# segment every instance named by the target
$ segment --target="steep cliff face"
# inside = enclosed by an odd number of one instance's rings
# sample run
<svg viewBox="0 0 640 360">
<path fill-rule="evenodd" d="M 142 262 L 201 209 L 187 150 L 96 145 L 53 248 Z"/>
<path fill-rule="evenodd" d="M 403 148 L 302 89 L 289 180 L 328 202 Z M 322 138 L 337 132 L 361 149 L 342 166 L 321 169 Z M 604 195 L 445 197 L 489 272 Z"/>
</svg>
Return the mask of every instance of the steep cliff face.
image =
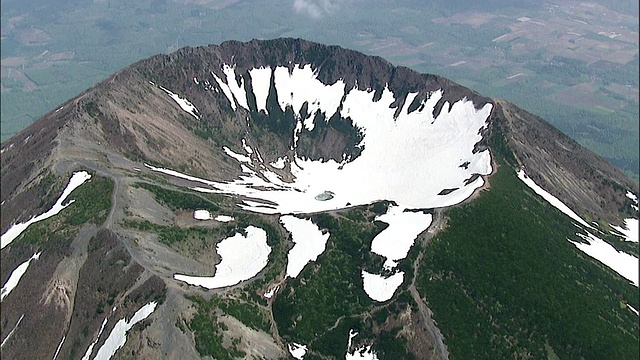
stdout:
<svg viewBox="0 0 640 360">
<path fill-rule="evenodd" d="M 447 227 L 447 209 L 470 202 L 492 187 L 492 175 L 501 167 L 534 182 L 574 212 L 570 217 L 585 234 L 603 237 L 607 244 L 637 257 L 637 246 L 624 240 L 614 226 L 637 224 L 637 186 L 620 172 L 540 119 L 504 101 L 489 99 L 439 76 L 422 74 L 349 50 L 291 38 L 265 41 L 231 42 L 156 56 L 127 67 L 53 111 L 2 145 L 2 324 L 3 355 L 78 358 L 113 353 L 121 357 L 198 357 L 231 358 L 252 355 L 271 358 L 302 354 L 340 358 L 360 351 L 373 358 L 448 358 L 447 342 L 431 317 L 423 287 L 416 288 L 416 277 L 431 270 L 422 260 L 427 242 Z M 602 259 L 607 288 L 637 308 L 637 296 L 611 268 L 633 283 L 630 277 Z M 572 230 L 557 237 L 572 254 L 581 254 L 569 241 L 577 234 Z M 33 330 L 47 320 L 54 330 Z M 624 313 L 625 328 L 637 329 Z M 116 346 L 113 340 L 124 335 L 126 343 Z M 44 341 L 33 347 L 33 335 Z M 523 180 L 518 187 L 534 186 Z"/>
</svg>

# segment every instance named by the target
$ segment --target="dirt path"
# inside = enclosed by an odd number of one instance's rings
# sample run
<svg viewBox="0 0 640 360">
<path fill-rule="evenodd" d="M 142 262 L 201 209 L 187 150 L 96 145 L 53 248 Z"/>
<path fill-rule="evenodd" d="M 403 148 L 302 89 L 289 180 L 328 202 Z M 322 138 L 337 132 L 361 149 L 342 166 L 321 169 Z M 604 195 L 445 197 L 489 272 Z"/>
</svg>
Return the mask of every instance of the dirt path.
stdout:
<svg viewBox="0 0 640 360">
<path fill-rule="evenodd" d="M 445 360 L 449 360 L 449 354 L 446 346 L 444 343 L 444 338 L 437 326 L 432 318 L 432 313 L 425 303 L 416 289 L 415 282 L 418 275 L 419 267 L 423 257 L 423 250 L 418 256 L 413 265 L 414 274 L 409 290 L 414 300 L 418 305 L 420 315 L 423 320 L 424 321 L 430 336 L 433 339 L 439 359 Z M 422 240 L 423 246 L 427 246 L 429 242 L 435 234 L 442 230 L 445 224 L 444 218 L 442 210 L 436 210 L 431 224 Z"/>
</svg>

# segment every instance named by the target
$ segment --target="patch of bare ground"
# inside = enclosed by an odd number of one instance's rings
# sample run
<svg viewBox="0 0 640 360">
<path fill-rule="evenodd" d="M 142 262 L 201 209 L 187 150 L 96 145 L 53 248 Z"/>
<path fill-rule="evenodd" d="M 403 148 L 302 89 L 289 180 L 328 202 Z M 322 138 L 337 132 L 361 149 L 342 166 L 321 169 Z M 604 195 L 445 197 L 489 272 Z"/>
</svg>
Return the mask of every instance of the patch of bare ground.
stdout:
<svg viewBox="0 0 640 360">
<path fill-rule="evenodd" d="M 252 329 L 248 327 L 238 320 L 230 316 L 223 316 L 219 319 L 230 329 L 225 332 L 225 341 L 229 341 L 229 346 L 232 339 L 239 339 L 238 349 L 246 353 L 247 358 L 279 359 L 287 356 L 284 352 L 277 344 L 273 337 L 265 332 Z"/>
<path fill-rule="evenodd" d="M 180 289 L 171 284 L 167 286 L 166 299 L 162 306 L 158 306 L 152 315 L 146 320 L 133 327 L 127 335 L 127 340 L 123 348 L 114 355 L 113 359 L 155 359 L 182 360 L 201 359 L 193 345 L 194 341 L 192 335 L 181 330 L 176 324 L 183 322 L 185 318 L 190 318 L 192 314 L 191 302 L 184 298 L 184 292 Z"/>
<path fill-rule="evenodd" d="M 144 269 L 134 262 L 118 240 L 117 235 L 110 231 L 102 229 L 88 242 L 87 258 L 79 272 L 74 304 L 73 313 L 66 335 L 69 340 L 64 342 L 59 355 L 63 358 L 75 358 L 85 353 L 90 343 L 94 341 L 104 319 L 112 315 L 115 306 L 120 306 L 120 312 L 125 311 L 131 306 L 127 306 L 128 298 L 122 298 L 123 294 L 133 285 Z M 115 323 L 112 318 L 111 328 Z M 105 328 L 106 333 L 109 329 Z"/>
<path fill-rule="evenodd" d="M 141 188 L 128 187 L 124 192 L 123 197 L 126 197 L 126 207 L 125 211 L 128 212 L 129 217 L 135 219 L 148 221 L 154 224 L 163 225 L 173 224 L 175 220 L 175 216 L 169 208 L 158 203 L 151 192 Z"/>
<path fill-rule="evenodd" d="M 98 231 L 95 226 L 89 225 L 80 229 L 79 233 L 71 244 L 70 255 L 63 258 L 56 268 L 51 278 L 48 283 L 45 291 L 42 296 L 41 302 L 47 305 L 51 303 L 60 308 L 66 313 L 65 321 L 62 325 L 66 329 L 70 322 L 74 306 L 80 270 L 84 264 L 87 258 L 87 250 L 89 239 L 95 237 Z"/>
<path fill-rule="evenodd" d="M 10 339 L 2 348 L 2 358 L 11 359 L 25 358 L 30 359 L 50 358 L 63 335 L 65 320 L 68 316 L 68 309 L 63 302 L 49 301 L 43 296 L 50 288 L 49 284 L 56 269 L 68 253 L 68 244 L 55 241 L 51 241 L 37 247 L 27 243 L 12 244 L 10 248 L 4 248 L 2 254 L 2 284 L 5 284 L 10 272 L 20 263 L 30 258 L 36 251 L 41 252 L 40 258 L 32 261 L 28 269 L 22 277 L 18 286 L 7 296 L 2 300 L 2 311 L 0 315 L 0 338 L 4 340 L 24 313 L 24 317 Z M 38 339 L 38 346 L 32 346 L 33 339 Z"/>
</svg>

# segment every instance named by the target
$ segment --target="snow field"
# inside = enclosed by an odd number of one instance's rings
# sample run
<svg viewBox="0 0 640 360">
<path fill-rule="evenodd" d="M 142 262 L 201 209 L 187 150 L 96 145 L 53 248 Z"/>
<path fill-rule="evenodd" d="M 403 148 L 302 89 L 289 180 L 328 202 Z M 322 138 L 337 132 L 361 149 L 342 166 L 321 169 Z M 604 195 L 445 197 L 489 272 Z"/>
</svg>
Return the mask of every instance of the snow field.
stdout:
<svg viewBox="0 0 640 360">
<path fill-rule="evenodd" d="M 32 224 L 49 218 L 57 214 L 62 210 L 74 202 L 76 200 L 71 200 L 66 204 L 62 204 L 71 193 L 75 189 L 91 178 L 91 175 L 85 171 L 74 172 L 72 176 L 63 192 L 51 209 L 44 213 L 34 217 L 24 223 L 17 223 L 12 225 L 0 238 L 0 249 L 4 248 L 14 240 Z"/>
<path fill-rule="evenodd" d="M 387 258 L 384 265 L 387 270 L 392 270 L 397 265 L 397 261 L 405 258 L 418 235 L 428 228 L 432 220 L 432 215 L 419 212 L 403 212 L 402 208 L 395 206 L 389 206 L 387 213 L 376 217 L 375 220 L 387 223 L 389 226 L 374 238 L 371 245 L 371 251 Z"/>
<path fill-rule="evenodd" d="M 225 287 L 235 285 L 242 281 L 250 279 L 256 275 L 267 265 L 268 259 L 271 249 L 267 243 L 267 235 L 264 230 L 253 226 L 248 226 L 245 230 L 247 236 L 237 233 L 232 237 L 220 241 L 217 246 L 217 253 L 221 257 L 221 261 L 216 267 L 214 276 L 193 276 L 178 274 L 174 274 L 174 279 L 193 285 L 211 289 Z"/>
<path fill-rule="evenodd" d="M 244 209 L 264 213 L 303 213 L 318 212 L 371 203 L 382 199 L 394 201 L 404 208 L 430 208 L 454 205 L 468 198 L 484 181 L 480 176 L 472 183 L 464 185 L 474 174 L 487 175 L 492 171 L 489 151 L 473 153 L 474 145 L 482 139 L 480 132 L 485 126 L 491 107 L 490 103 L 477 110 L 472 102 L 464 100 L 458 101 L 449 108 L 447 103 L 436 120 L 431 112 L 442 96 L 442 91 L 433 92 L 423 103 L 424 107 L 409 114 L 407 109 L 417 94 L 409 94 L 400 115 L 394 119 L 395 109 L 389 107 L 395 100 L 394 94 L 386 88 L 379 101 L 373 101 L 374 92 L 353 88 L 346 93 L 342 82 L 326 85 L 317 80 L 311 67 L 295 67 L 290 75 L 286 66 L 274 69 L 274 77 L 279 104 L 284 110 L 288 105 L 298 112 L 306 101 L 310 112 L 322 111 L 329 117 L 341 108 L 341 116 L 350 119 L 364 135 L 361 145 L 366 149 L 352 162 L 316 161 L 295 157 L 291 162 L 291 172 L 295 179 L 293 183 L 277 182 L 275 177 L 265 181 L 254 172 L 243 170 L 250 175 L 242 175 L 238 180 L 227 183 L 213 182 L 210 188 L 193 188 L 198 191 L 239 195 L 254 198 L 241 205 Z M 225 149 L 228 155 L 242 163 L 248 163 L 249 158 Z M 314 197 L 327 191 L 335 194 L 334 198 L 320 202 Z M 264 82 L 253 82 L 264 91 L 268 84 L 264 75 Z M 438 195 L 443 189 L 457 189 L 446 195 Z M 305 131 L 299 122 L 296 131 Z M 466 168 L 459 165 L 470 162 Z M 282 163 L 271 163 L 280 167 Z M 261 188 L 271 185 L 270 189 Z"/>
<path fill-rule="evenodd" d="M 374 90 L 346 89 L 343 80 L 329 85 L 321 83 L 310 65 L 293 67 L 291 73 L 287 67 L 249 69 L 257 111 L 265 111 L 272 78 L 274 83 L 278 103 L 283 111 L 290 106 L 296 114 L 298 122 L 292 135 L 295 140 L 300 132 L 313 130 L 314 113 L 321 112 L 328 119 L 338 111 L 341 118 L 349 119 L 363 136 L 359 147 L 364 149 L 356 159 L 350 161 L 318 160 L 302 159 L 296 152 L 290 160 L 283 154 L 270 164 L 273 168 L 283 169 L 288 161 L 294 181 L 286 184 L 277 174 L 270 172 L 260 161 L 257 165 L 250 157 L 223 147 L 224 152 L 239 163 L 243 172 L 235 181 L 219 182 L 197 178 L 165 169 L 155 170 L 171 175 L 199 182 L 207 186 L 191 188 L 196 191 L 227 194 L 246 197 L 240 207 L 246 210 L 269 214 L 300 214 L 333 210 L 388 200 L 399 204 L 377 219 L 391 225 L 373 240 L 370 250 L 387 258 L 384 267 L 388 270 L 395 268 L 397 261 L 406 257 L 417 236 L 429 226 L 432 220 L 431 215 L 420 212 L 403 212 L 404 209 L 419 209 L 451 206 L 462 202 L 485 183 L 481 176 L 467 184 L 474 175 L 489 175 L 492 170 L 489 150 L 474 152 L 475 145 L 482 140 L 481 132 L 486 126 L 493 105 L 487 104 L 477 109 L 472 102 L 464 99 L 451 104 L 445 103 L 436 119 L 433 115 L 433 109 L 443 96 L 442 90 L 431 92 L 415 111 L 409 113 L 408 109 L 418 93 L 409 93 L 398 116 L 390 105 L 396 101 L 395 94 L 385 87 L 379 100 L 374 102 Z M 281 222 L 293 236 L 295 245 L 288 256 L 287 276 L 296 277 L 308 262 L 313 260 L 324 251 L 326 240 L 312 223 L 288 215 L 281 217 Z M 405 275 L 400 272 L 388 277 L 362 272 L 365 290 L 376 301 L 388 301 L 402 281 Z M 213 75 L 235 110 L 235 102 L 241 105 L 246 96 L 236 80 L 234 68 L 224 65 L 227 83 Z M 211 286 L 210 281 L 176 274 L 176 279 L 207 287 Z M 258 150 L 248 147 L 243 138 L 243 149 L 249 155 Z M 299 112 L 306 102 L 306 118 Z M 440 195 L 444 189 L 454 189 L 445 195 Z"/>
<path fill-rule="evenodd" d="M 380 302 L 384 302 L 390 300 L 399 286 L 401 285 L 404 280 L 404 272 L 399 271 L 389 277 L 385 277 L 382 275 L 372 274 L 362 269 L 363 286 L 366 293 L 371 299 Z"/>
<path fill-rule="evenodd" d="M 330 235 L 329 233 L 322 233 L 316 225 L 311 220 L 301 219 L 290 215 L 280 216 L 280 221 L 287 231 L 289 231 L 292 235 L 294 246 L 289 252 L 287 256 L 288 260 L 286 273 L 288 277 L 295 278 L 300 274 L 306 264 L 317 259 L 318 256 L 325 250 L 327 241 Z"/>
</svg>

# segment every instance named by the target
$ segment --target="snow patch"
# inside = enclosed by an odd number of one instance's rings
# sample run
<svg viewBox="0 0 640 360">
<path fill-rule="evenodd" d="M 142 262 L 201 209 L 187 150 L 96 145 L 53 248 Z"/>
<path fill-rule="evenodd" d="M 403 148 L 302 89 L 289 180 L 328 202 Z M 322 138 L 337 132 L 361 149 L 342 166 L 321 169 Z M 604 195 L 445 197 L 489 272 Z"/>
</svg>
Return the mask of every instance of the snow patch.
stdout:
<svg viewBox="0 0 640 360">
<path fill-rule="evenodd" d="M 371 349 L 371 345 L 369 345 L 355 350 L 354 353 L 347 353 L 345 357 L 345 360 L 378 360 L 377 354 Z"/>
<path fill-rule="evenodd" d="M 201 276 L 191 276 L 179 274 L 174 274 L 174 279 L 196 286 L 200 286 L 209 289 L 220 288 L 234 285 L 251 278 L 258 274 L 267 264 L 269 255 L 271 250 L 267 243 L 267 234 L 263 229 L 252 226 L 248 226 L 245 230 L 247 236 L 237 233 L 232 237 L 222 240 L 216 247 L 218 255 L 221 257 L 221 261 L 216 267 L 215 273 L 213 277 Z"/>
<path fill-rule="evenodd" d="M 377 235 L 373 240 L 371 246 L 371 251 L 387 258 L 384 265 L 386 269 L 391 270 L 397 265 L 397 261 L 405 258 L 418 235 L 428 228 L 432 220 L 432 215 L 421 212 L 403 212 L 402 208 L 395 206 L 390 206 L 385 214 L 376 217 L 375 220 L 387 223 L 389 226 Z"/>
<path fill-rule="evenodd" d="M 62 346 L 63 345 L 66 338 L 66 334 L 62 339 L 57 347 L 53 357 L 52 360 L 55 360 L 57 357 Z"/>
<path fill-rule="evenodd" d="M 1 288 L 0 295 L 0 302 L 17 286 L 19 282 L 22 277 L 26 272 L 32 260 L 38 260 L 42 252 L 38 252 L 26 261 L 21 264 L 15 269 L 12 272 L 4 286 Z"/>
<path fill-rule="evenodd" d="M 214 78 L 225 96 L 226 96 L 230 103 L 231 108 L 235 111 L 237 108 L 234 98 L 229 86 L 213 72 L 211 72 L 211 74 Z"/>
<path fill-rule="evenodd" d="M 193 215 L 194 219 L 201 220 L 211 220 L 212 218 L 211 213 L 207 210 L 195 210 Z"/>
<path fill-rule="evenodd" d="M 304 357 L 307 351 L 307 346 L 305 345 L 300 344 L 296 343 L 291 343 L 293 344 L 288 344 L 288 348 L 289 352 L 295 359 L 302 360 Z"/>
<path fill-rule="evenodd" d="M 639 224 L 639 219 L 628 218 L 624 220 L 624 225 L 620 227 L 619 226 L 611 225 L 611 227 L 621 234 L 625 241 L 633 242 L 638 243 L 639 241 L 639 233 L 640 229 Z"/>
<path fill-rule="evenodd" d="M 253 149 L 248 145 L 247 144 L 245 139 L 242 139 L 242 145 L 244 149 L 249 155 L 253 154 Z"/>
<path fill-rule="evenodd" d="M 256 68 L 249 70 L 252 82 L 252 88 L 256 101 L 257 111 L 263 111 L 268 114 L 268 111 L 266 107 L 267 100 L 269 93 L 272 72 L 270 67 L 264 68 Z"/>
<path fill-rule="evenodd" d="M 264 293 L 264 297 L 268 299 L 272 298 L 279 289 L 280 287 L 279 285 L 275 287 Z"/>
<path fill-rule="evenodd" d="M 392 298 L 396 290 L 402 283 L 404 279 L 404 272 L 400 271 L 388 277 L 382 276 L 384 275 L 372 274 L 362 269 L 363 286 L 366 293 L 371 299 L 380 302 L 384 302 Z"/>
<path fill-rule="evenodd" d="M 228 148 L 229 147 L 224 146 L 223 149 L 226 154 L 241 163 L 250 163 L 251 161 L 250 157 L 236 153 Z"/>
<path fill-rule="evenodd" d="M 295 128 L 293 136 L 295 148 L 299 135 L 303 127 L 310 132 L 315 126 L 314 121 L 316 113 L 322 113 L 327 120 L 337 112 L 344 94 L 345 84 L 342 80 L 338 80 L 334 84 L 328 85 L 324 84 L 317 79 L 317 72 L 313 70 L 309 63 L 303 67 L 295 66 L 291 72 L 288 67 L 277 67 L 274 71 L 274 80 L 279 104 L 283 112 L 289 105 L 293 110 L 296 117 L 300 117 L 300 111 L 305 103 L 307 104 L 307 113 L 305 118 L 299 118 Z"/>
<path fill-rule="evenodd" d="M 5 345 L 6 343 L 11 337 L 16 330 L 23 319 L 24 318 L 24 314 L 21 315 L 21 316 L 14 327 L 12 329 L 7 336 L 0 344 L 0 349 L 2 349 Z"/>
<path fill-rule="evenodd" d="M 230 66 L 225 64 L 223 67 L 223 72 L 225 73 L 227 80 L 227 84 L 229 89 L 235 98 L 238 104 L 239 105 L 248 110 L 250 109 L 247 103 L 247 98 L 246 93 L 244 87 L 244 80 L 242 77 L 239 84 L 237 81 L 235 71 L 235 66 Z"/>
<path fill-rule="evenodd" d="M 229 222 L 234 221 L 234 217 L 229 216 L 225 215 L 219 215 L 215 217 L 215 220 L 221 222 Z"/>
<path fill-rule="evenodd" d="M 632 207 L 635 211 L 639 211 L 638 202 L 638 196 L 629 191 L 626 192 L 628 193 L 624 194 L 635 203 L 631 205 Z"/>
<path fill-rule="evenodd" d="M 566 205 L 560 200 L 543 189 L 538 185 L 530 178 L 528 177 L 523 169 L 520 169 L 517 173 L 518 177 L 537 194 L 563 213 L 571 218 L 580 224 L 591 229 L 595 229 L 590 225 Z"/>
<path fill-rule="evenodd" d="M 98 341 L 103 331 L 108 320 L 108 317 L 105 317 L 102 324 L 100 328 L 97 336 L 93 342 L 90 345 L 82 358 L 82 360 L 89 360 L 92 353 L 94 347 Z"/>
<path fill-rule="evenodd" d="M 271 162 L 270 165 L 273 167 L 277 169 L 284 169 L 286 165 L 287 158 L 286 156 L 278 158 L 275 162 Z"/>
<path fill-rule="evenodd" d="M 179 105 L 181 109 L 188 113 L 192 116 L 199 120 L 200 118 L 199 113 L 196 107 L 190 102 L 185 98 L 183 98 L 167 89 L 161 86 L 158 86 L 165 92 Z M 195 82 L 195 77 L 194 80 Z"/>
<path fill-rule="evenodd" d="M 602 263 L 633 283 L 637 288 L 639 284 L 639 267 L 638 258 L 626 253 L 617 251 L 615 248 L 603 240 L 588 232 L 586 235 L 579 233 L 575 234 L 587 242 L 586 244 L 568 239 L 571 243 L 586 254 Z"/>
<path fill-rule="evenodd" d="M 94 360 L 109 360 L 116 352 L 119 349 L 126 343 L 126 334 L 134 325 L 143 320 L 153 313 L 157 305 L 156 301 L 149 304 L 145 305 L 134 314 L 130 321 L 122 319 L 117 322 L 106 341 L 98 351 Z"/>
<path fill-rule="evenodd" d="M 32 218 L 26 222 L 13 224 L 0 238 L 0 249 L 4 248 L 14 240 L 32 224 L 49 218 L 57 214 L 62 210 L 74 202 L 74 199 L 63 205 L 63 203 L 71 193 L 75 189 L 91 178 L 91 175 L 85 171 L 81 171 L 79 172 L 75 172 L 61 195 L 51 209 L 44 213 Z"/>
<path fill-rule="evenodd" d="M 377 355 L 371 350 L 371 346 L 364 346 L 358 349 L 357 349 L 352 353 L 348 352 L 352 345 L 352 341 L 359 333 L 352 331 L 354 330 L 350 328 L 348 341 L 347 346 L 347 352 L 345 355 L 345 360 L 378 360 Z"/>
<path fill-rule="evenodd" d="M 280 216 L 280 221 L 287 231 L 291 232 L 294 245 L 292 249 L 288 252 L 287 275 L 292 278 L 296 278 L 304 268 L 306 264 L 317 259 L 318 256 L 324 252 L 327 241 L 330 235 L 328 232 L 324 233 L 310 220 L 302 219 L 290 215 Z"/>
<path fill-rule="evenodd" d="M 278 102 L 283 112 L 287 106 L 291 106 L 295 113 L 299 114 L 304 103 L 307 103 L 308 109 L 308 118 L 312 119 L 315 113 L 319 111 L 324 114 L 327 119 L 337 112 L 343 96 L 345 92 L 345 83 L 341 79 L 330 85 L 323 83 L 317 79 L 317 72 L 313 70 L 309 63 L 303 67 L 295 66 L 290 73 L 288 68 L 281 66 L 276 68 L 274 72 L 274 80 L 278 98 Z"/>
<path fill-rule="evenodd" d="M 144 163 L 145 167 L 157 172 L 183 179 L 195 182 L 199 182 L 205 184 L 213 186 L 215 182 L 200 178 L 184 174 L 173 170 L 162 168 L 155 167 L 151 165 Z"/>
</svg>

